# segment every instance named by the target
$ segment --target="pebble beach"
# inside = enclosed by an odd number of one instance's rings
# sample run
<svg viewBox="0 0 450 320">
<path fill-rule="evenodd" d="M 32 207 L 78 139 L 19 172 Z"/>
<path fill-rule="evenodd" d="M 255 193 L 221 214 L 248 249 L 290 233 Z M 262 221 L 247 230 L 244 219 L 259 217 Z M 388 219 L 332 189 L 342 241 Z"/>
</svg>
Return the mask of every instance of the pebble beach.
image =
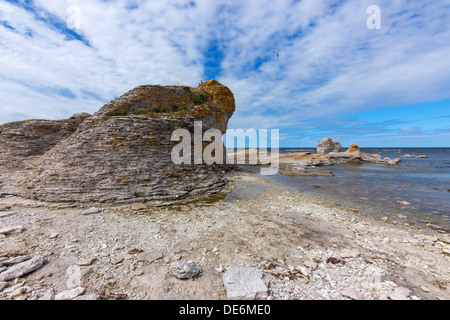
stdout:
<svg viewBox="0 0 450 320">
<path fill-rule="evenodd" d="M 150 207 L 143 203 L 120 205 L 99 204 L 93 207 L 80 204 L 48 203 L 11 196 L 0 199 L 0 300 L 95 300 L 99 299 L 118 300 L 180 299 L 193 300 L 213 299 L 324 300 L 448 300 L 450 296 L 448 285 L 450 278 L 450 236 L 443 230 L 404 225 L 385 219 L 375 219 L 361 212 L 282 188 L 251 172 L 232 172 L 227 175 L 230 183 L 226 194 L 218 195 L 214 200 L 198 201 L 166 207 Z M 256 274 L 262 289 L 257 292 L 246 292 L 244 288 L 230 288 L 227 282 L 236 266 L 249 269 L 248 278 L 239 279 L 243 284 Z"/>
</svg>

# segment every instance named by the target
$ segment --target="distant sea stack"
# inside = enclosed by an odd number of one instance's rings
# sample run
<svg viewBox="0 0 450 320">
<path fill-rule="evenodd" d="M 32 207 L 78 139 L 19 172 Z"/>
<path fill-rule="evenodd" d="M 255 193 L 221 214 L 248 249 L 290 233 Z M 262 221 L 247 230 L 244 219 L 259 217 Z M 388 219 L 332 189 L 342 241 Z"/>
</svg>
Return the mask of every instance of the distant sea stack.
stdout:
<svg viewBox="0 0 450 320">
<path fill-rule="evenodd" d="M 327 154 L 333 152 L 340 152 L 342 151 L 342 147 L 340 143 L 339 142 L 335 142 L 330 138 L 325 138 L 317 143 L 317 153 L 320 154 Z"/>
<path fill-rule="evenodd" d="M 226 165 L 187 164 L 175 165 L 171 159 L 171 150 L 178 142 L 171 141 L 172 132 L 177 129 L 186 129 L 193 133 L 195 121 L 203 121 L 203 131 L 213 128 L 225 133 L 228 121 L 235 109 L 234 96 L 228 88 L 214 80 L 201 83 L 197 88 L 182 86 L 164 86 L 150 85 L 140 86 L 113 100 L 82 122 L 74 133 L 51 148 L 35 161 L 35 167 L 30 175 L 21 181 L 23 197 L 52 202 L 151 202 L 155 205 L 166 205 L 185 199 L 204 197 L 218 193 L 226 186 L 225 171 L 230 168 Z"/>
</svg>

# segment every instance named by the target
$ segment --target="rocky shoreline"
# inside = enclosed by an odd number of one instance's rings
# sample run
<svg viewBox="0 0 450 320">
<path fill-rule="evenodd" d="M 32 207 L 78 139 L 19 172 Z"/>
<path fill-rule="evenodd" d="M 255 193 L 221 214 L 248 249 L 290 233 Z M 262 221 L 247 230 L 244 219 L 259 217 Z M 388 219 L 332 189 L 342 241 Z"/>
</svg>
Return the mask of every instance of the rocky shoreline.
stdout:
<svg viewBox="0 0 450 320">
<path fill-rule="evenodd" d="M 248 165 L 259 166 L 270 162 L 274 157 L 278 158 L 279 171 L 281 175 L 290 176 L 334 176 L 332 172 L 324 170 L 317 170 L 316 167 L 324 167 L 348 163 L 372 163 L 393 166 L 397 165 L 401 162 L 400 158 L 391 159 L 386 157 L 383 157 L 379 154 L 370 154 L 362 152 L 357 144 L 353 144 L 343 153 L 340 142 L 333 142 L 331 138 L 326 138 L 318 142 L 317 147 L 317 153 L 305 152 L 300 152 L 280 154 L 272 153 L 268 152 L 260 153 L 258 149 L 247 149 L 227 154 L 228 162 Z M 404 158 L 411 157 L 411 155 L 405 155 Z M 421 160 L 424 157 L 420 156 Z"/>
<path fill-rule="evenodd" d="M 76 299 L 128 299 L 132 300 L 153 299 L 328 299 L 333 300 L 364 299 L 419 300 L 450 299 L 450 237 L 445 231 L 397 224 L 386 219 L 375 220 L 359 212 L 272 185 L 263 178 L 247 172 L 233 172 L 226 175 L 229 182 L 226 193 L 204 201 L 193 201 L 165 207 L 153 207 L 145 203 L 119 204 L 48 203 L 10 195 L 0 199 L 0 299 L 29 300 Z"/>
</svg>

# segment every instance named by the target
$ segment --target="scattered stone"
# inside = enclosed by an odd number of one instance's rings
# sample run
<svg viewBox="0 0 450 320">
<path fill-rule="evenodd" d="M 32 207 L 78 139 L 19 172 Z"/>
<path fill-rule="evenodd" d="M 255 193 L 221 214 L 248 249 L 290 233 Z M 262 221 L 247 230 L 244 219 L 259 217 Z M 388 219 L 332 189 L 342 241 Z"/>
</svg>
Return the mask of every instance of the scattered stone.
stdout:
<svg viewBox="0 0 450 320">
<path fill-rule="evenodd" d="M 386 283 L 389 287 L 393 288 L 397 288 L 398 287 L 397 283 L 396 283 L 392 281 L 388 280 L 383 282 Z"/>
<path fill-rule="evenodd" d="M 427 293 L 431 292 L 430 291 L 430 289 L 429 288 L 425 286 L 422 286 L 419 288 L 423 289 L 421 290 Z"/>
<path fill-rule="evenodd" d="M 6 282 L 1 281 L 0 284 L 0 292 L 8 286 L 8 283 Z"/>
<path fill-rule="evenodd" d="M 98 296 L 100 295 L 93 293 L 95 294 L 83 295 L 82 295 L 72 299 L 70 300 L 101 300 L 101 296 Z"/>
<path fill-rule="evenodd" d="M 309 268 L 301 266 L 298 266 L 297 268 L 300 272 L 303 275 L 307 277 L 311 274 L 311 270 Z"/>
<path fill-rule="evenodd" d="M 56 295 L 55 294 L 54 300 L 71 300 L 85 293 L 86 289 L 82 287 L 78 287 L 73 289 L 61 292 Z"/>
<path fill-rule="evenodd" d="M 4 218 L 12 216 L 16 214 L 18 212 L 0 212 L 0 218 Z"/>
<path fill-rule="evenodd" d="M 389 221 L 388 220 L 388 218 L 386 217 L 384 217 L 380 219 L 380 221 L 385 222 Z"/>
<path fill-rule="evenodd" d="M 26 229 L 22 226 L 18 225 L 20 226 L 5 227 L 0 229 L 0 234 L 6 235 L 17 234 L 24 232 Z"/>
<path fill-rule="evenodd" d="M 346 288 L 340 292 L 342 296 L 349 298 L 353 300 L 359 300 L 361 299 L 359 294 L 352 288 Z"/>
<path fill-rule="evenodd" d="M 170 274 L 174 276 L 179 279 L 191 279 L 197 276 L 202 272 L 200 268 L 194 263 L 192 262 L 177 261 L 171 265 L 169 269 Z"/>
<path fill-rule="evenodd" d="M 17 299 L 17 297 L 24 295 L 26 299 L 26 293 L 30 291 L 32 289 L 29 287 L 21 287 L 17 288 L 9 293 L 9 297 L 15 300 Z M 21 300 L 23 299 L 18 298 Z"/>
<path fill-rule="evenodd" d="M 52 232 L 49 234 L 49 238 L 52 239 L 54 239 L 58 237 L 59 235 L 59 233 L 57 232 Z"/>
<path fill-rule="evenodd" d="M 356 258 L 360 256 L 360 253 L 358 251 L 349 249 L 345 249 L 340 253 L 340 257 L 344 259 L 349 258 Z"/>
<path fill-rule="evenodd" d="M 147 205 L 146 205 L 143 203 L 134 203 L 131 205 L 131 209 L 134 210 L 139 210 L 137 211 L 147 209 Z"/>
<path fill-rule="evenodd" d="M 38 298 L 38 300 L 42 300 L 47 301 L 54 300 L 55 294 L 54 296 L 53 290 L 49 290 L 47 291 L 43 294 L 43 295 Z"/>
<path fill-rule="evenodd" d="M 406 205 L 404 206 L 409 205 L 411 204 L 409 202 L 402 200 L 404 201 L 397 200 L 396 203 L 400 205 Z"/>
<path fill-rule="evenodd" d="M 102 212 L 102 209 L 101 208 L 91 207 L 91 208 L 81 212 L 82 215 L 87 215 L 94 214 Z"/>
<path fill-rule="evenodd" d="M 116 265 L 124 261 L 124 257 L 122 256 L 115 256 L 117 257 L 113 257 L 111 260 L 111 264 Z"/>
<path fill-rule="evenodd" d="M 318 264 L 316 262 L 312 261 L 308 261 L 304 262 L 304 265 L 309 268 L 313 270 L 315 270 L 318 266 Z"/>
<path fill-rule="evenodd" d="M 223 280 L 228 299 L 233 300 L 258 300 L 267 299 L 268 295 L 268 290 L 269 280 L 266 274 L 262 271 L 258 269 L 239 265 L 231 265 L 223 276 Z"/>
<path fill-rule="evenodd" d="M 73 289 L 81 286 L 81 271 L 80 267 L 76 265 L 73 265 L 68 267 L 66 271 L 66 276 L 67 274 L 68 278 L 66 282 L 66 287 L 69 289 Z"/>
<path fill-rule="evenodd" d="M 153 263 L 153 262 L 161 259 L 164 258 L 164 254 L 162 252 L 158 251 L 153 251 L 149 252 L 142 253 L 138 256 L 137 260 L 139 261 Z"/>
<path fill-rule="evenodd" d="M 221 265 L 218 267 L 214 269 L 219 273 L 225 272 L 223 271 L 226 269 L 224 269 L 222 265 Z"/>
<path fill-rule="evenodd" d="M 389 295 L 388 296 L 389 299 L 394 300 L 409 300 L 408 297 L 411 291 L 409 289 L 402 287 L 398 287 L 394 289 L 394 292 Z"/>
<path fill-rule="evenodd" d="M 35 256 L 23 262 L 14 265 L 8 268 L 0 274 L 0 281 L 6 281 L 11 280 L 17 278 L 34 271 L 40 268 L 44 265 L 44 258 L 41 256 Z"/>
<path fill-rule="evenodd" d="M 23 256 L 20 256 L 6 260 L 1 263 L 4 266 L 11 266 L 28 260 L 34 257 L 32 256 L 34 255 L 27 255 Z"/>
<path fill-rule="evenodd" d="M 96 257 L 89 257 L 84 259 L 83 259 L 78 262 L 77 265 L 82 266 L 89 266 L 94 263 L 97 259 Z"/>
</svg>

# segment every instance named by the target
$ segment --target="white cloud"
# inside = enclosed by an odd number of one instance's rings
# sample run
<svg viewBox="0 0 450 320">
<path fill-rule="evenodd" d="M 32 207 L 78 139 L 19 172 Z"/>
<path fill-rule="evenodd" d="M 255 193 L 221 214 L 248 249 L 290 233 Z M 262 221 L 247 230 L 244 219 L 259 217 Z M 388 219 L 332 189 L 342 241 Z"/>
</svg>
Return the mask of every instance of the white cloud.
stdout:
<svg viewBox="0 0 450 320">
<path fill-rule="evenodd" d="M 204 78 L 207 51 L 212 41 L 216 41 L 222 53 L 218 80 L 230 87 L 236 96 L 237 110 L 230 123 L 231 128 L 298 128 L 308 120 L 450 98 L 450 31 L 447 26 L 450 19 L 449 1 L 378 1 L 382 16 L 381 30 L 368 30 L 366 26 L 367 8 L 373 1 L 335 1 L 336 5 L 326 0 L 279 1 L 201 0 L 192 5 L 187 1 L 176 0 L 164 1 L 90 1 L 86 0 L 56 1 L 37 0 L 34 5 L 64 21 L 68 18 L 67 7 L 74 4 L 81 8 L 81 36 L 91 44 L 90 48 L 80 41 L 67 41 L 64 34 L 44 21 L 35 19 L 34 13 L 7 2 L 0 2 L 0 21 L 7 20 L 15 31 L 0 25 L 0 91 L 0 123 L 34 117 L 65 118 L 76 112 L 94 112 L 105 102 L 141 84 L 182 84 L 195 85 Z M 274 49 L 280 50 L 280 60 L 274 55 Z M 64 96 L 68 89 L 76 98 Z"/>
</svg>

